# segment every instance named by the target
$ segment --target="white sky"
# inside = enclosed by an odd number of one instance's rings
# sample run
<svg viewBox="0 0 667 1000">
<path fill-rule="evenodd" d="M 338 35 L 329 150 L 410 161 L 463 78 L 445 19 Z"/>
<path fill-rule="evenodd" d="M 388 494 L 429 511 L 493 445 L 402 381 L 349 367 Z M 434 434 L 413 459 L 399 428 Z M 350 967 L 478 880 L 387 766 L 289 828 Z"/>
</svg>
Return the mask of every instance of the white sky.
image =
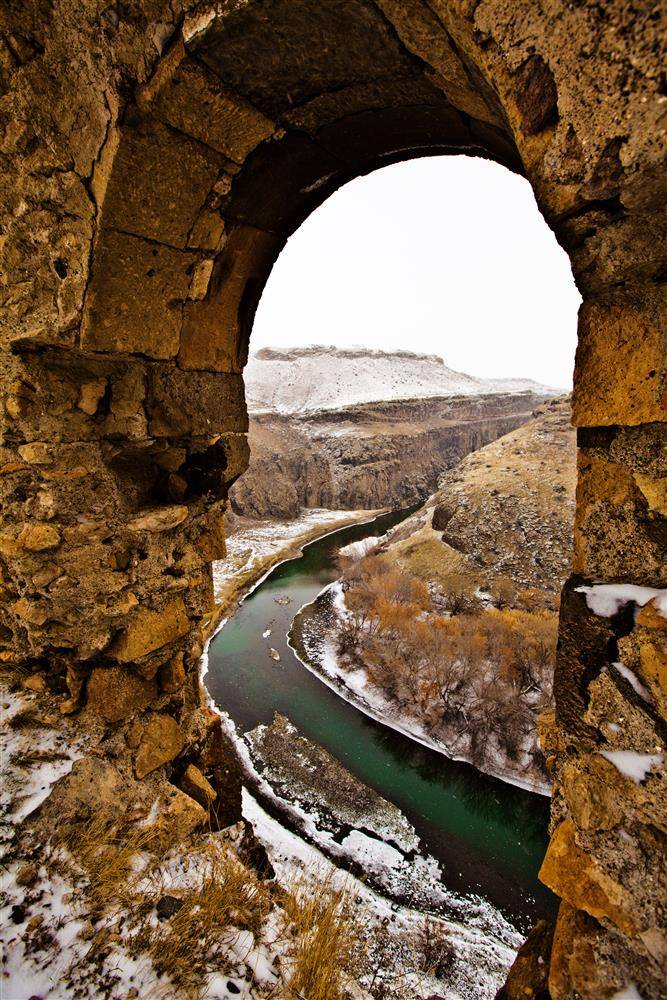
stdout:
<svg viewBox="0 0 667 1000">
<path fill-rule="evenodd" d="M 570 388 L 576 342 L 576 319 L 580 298 L 572 278 L 569 261 L 539 213 L 529 183 L 494 162 L 463 156 L 443 156 L 414 160 L 382 168 L 339 189 L 308 218 L 288 242 L 273 269 L 258 308 L 251 340 L 252 351 L 264 346 L 300 346 L 317 343 L 340 346 L 363 345 L 387 350 L 404 349 L 441 355 L 449 367 L 482 377 L 525 376 L 552 386 Z"/>
</svg>

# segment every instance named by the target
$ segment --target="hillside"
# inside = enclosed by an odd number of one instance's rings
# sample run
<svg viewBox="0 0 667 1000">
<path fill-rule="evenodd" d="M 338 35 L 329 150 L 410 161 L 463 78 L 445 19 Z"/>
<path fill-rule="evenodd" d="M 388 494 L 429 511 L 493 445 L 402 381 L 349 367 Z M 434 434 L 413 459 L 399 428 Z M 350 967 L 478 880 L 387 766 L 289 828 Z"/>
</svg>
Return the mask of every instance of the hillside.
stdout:
<svg viewBox="0 0 667 1000">
<path fill-rule="evenodd" d="M 526 424 L 475 452 L 443 476 L 436 494 L 376 545 L 353 545 L 340 551 L 341 579 L 305 610 L 295 624 L 295 641 L 310 664 L 343 687 L 346 696 L 369 714 L 450 756 L 471 761 L 482 770 L 526 787 L 547 791 L 548 781 L 536 739 L 536 717 L 551 703 L 560 586 L 568 571 L 571 550 L 575 483 L 575 434 L 569 423 L 569 404 L 556 401 L 540 407 Z"/>
<path fill-rule="evenodd" d="M 534 588 L 556 597 L 569 570 L 576 480 L 576 436 L 569 419 L 569 403 L 556 401 L 541 406 L 533 419 L 468 456 L 441 477 L 438 489 L 418 512 L 404 522 L 392 537 L 387 551 L 405 569 L 432 582 L 456 572 L 464 572 L 478 585 L 486 588 L 502 577 L 510 577 L 517 587 Z"/>
<path fill-rule="evenodd" d="M 449 396 L 528 392 L 542 397 L 558 395 L 562 390 L 541 385 L 529 379 L 480 379 L 448 368 L 441 357 L 404 351 L 388 352 L 364 348 L 340 349 L 333 346 L 311 346 L 300 348 L 265 348 L 251 354 L 244 373 L 248 405 L 251 414 L 268 411 L 283 414 L 301 413 L 308 411 L 337 409 L 372 402 Z"/>
</svg>

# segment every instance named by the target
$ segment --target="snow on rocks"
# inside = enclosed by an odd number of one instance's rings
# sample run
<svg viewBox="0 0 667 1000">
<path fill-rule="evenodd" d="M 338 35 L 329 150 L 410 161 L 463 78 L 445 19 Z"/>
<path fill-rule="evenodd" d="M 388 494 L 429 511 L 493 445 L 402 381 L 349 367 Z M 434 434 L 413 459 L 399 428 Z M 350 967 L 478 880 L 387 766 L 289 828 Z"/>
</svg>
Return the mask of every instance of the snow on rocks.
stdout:
<svg viewBox="0 0 667 1000">
<path fill-rule="evenodd" d="M 299 879 L 344 889 L 357 906 L 367 931 L 372 934 L 379 929 L 388 937 L 387 952 L 395 956 L 405 951 L 406 967 L 414 957 L 414 940 L 425 919 L 424 913 L 409 906 L 393 903 L 347 872 L 338 868 L 319 849 L 287 830 L 264 810 L 250 793 L 243 789 L 243 816 L 252 823 L 255 834 L 265 846 L 279 880 L 289 883 Z M 407 996 L 418 997 L 445 994 L 449 1000 L 490 1000 L 504 981 L 522 938 L 497 913 L 493 919 L 491 907 L 483 923 L 473 919 L 458 922 L 437 917 L 431 918 L 447 935 L 456 954 L 444 986 L 442 980 L 408 972 L 404 975 Z M 380 853 L 384 852 L 384 861 L 389 869 L 396 859 L 381 845 L 370 847 L 364 843 L 371 839 L 357 832 L 352 841 L 357 850 L 373 851 L 377 865 L 381 862 Z M 425 861 L 417 874 L 425 885 L 433 875 Z"/>
<path fill-rule="evenodd" d="M 635 751 L 623 750 L 612 751 L 602 750 L 600 754 L 617 768 L 623 774 L 637 784 L 643 782 L 651 771 L 663 764 L 664 754 L 656 754 L 640 753 Z"/>
<path fill-rule="evenodd" d="M 650 696 L 648 690 L 639 680 L 636 675 L 631 669 L 620 662 L 614 662 L 612 665 L 617 672 L 626 680 L 628 681 L 638 695 L 645 701 L 650 701 Z"/>
<path fill-rule="evenodd" d="M 667 617 L 667 589 L 659 589 L 631 584 L 601 584 L 583 585 L 575 588 L 577 592 L 585 593 L 587 606 L 593 613 L 602 617 L 611 617 L 616 614 L 626 605 L 631 602 L 641 607 L 652 600 L 662 616 Z"/>
</svg>

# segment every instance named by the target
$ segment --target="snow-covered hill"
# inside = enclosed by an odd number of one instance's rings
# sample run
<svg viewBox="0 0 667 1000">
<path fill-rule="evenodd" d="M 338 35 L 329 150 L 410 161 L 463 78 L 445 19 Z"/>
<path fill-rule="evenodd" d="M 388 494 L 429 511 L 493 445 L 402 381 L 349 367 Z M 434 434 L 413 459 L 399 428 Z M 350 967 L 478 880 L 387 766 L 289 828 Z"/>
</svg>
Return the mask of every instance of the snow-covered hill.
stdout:
<svg viewBox="0 0 667 1000">
<path fill-rule="evenodd" d="M 313 346 L 300 348 L 264 348 L 251 355 L 245 371 L 247 398 L 250 412 L 270 411 L 287 414 L 324 409 L 334 409 L 368 402 L 456 395 L 480 395 L 528 391 L 549 397 L 561 394 L 563 390 L 541 385 L 529 379 L 483 379 L 451 370 L 438 355 L 418 354 L 406 351 L 387 352 L 362 348 L 340 350 L 333 346 Z"/>
</svg>

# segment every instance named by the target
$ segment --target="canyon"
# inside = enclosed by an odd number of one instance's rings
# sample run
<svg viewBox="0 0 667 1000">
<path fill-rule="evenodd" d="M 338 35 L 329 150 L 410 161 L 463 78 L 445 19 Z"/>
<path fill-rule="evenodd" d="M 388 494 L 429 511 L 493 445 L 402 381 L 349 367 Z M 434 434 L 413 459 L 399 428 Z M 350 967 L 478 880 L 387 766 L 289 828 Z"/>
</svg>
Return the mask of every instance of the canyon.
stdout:
<svg viewBox="0 0 667 1000">
<path fill-rule="evenodd" d="M 194 948 L 175 971 L 184 993 L 193 967 L 204 970 L 213 995 L 236 995 L 261 969 L 266 993 L 277 981 L 255 947 L 251 969 L 241 968 L 232 946 L 248 940 L 270 902 L 253 876 L 251 860 L 261 867 L 248 824 L 255 821 L 270 846 L 281 834 L 242 797 L 217 717 L 207 709 L 200 682 L 201 656 L 214 606 L 211 564 L 223 557 L 228 490 L 248 466 L 243 378 L 255 310 L 271 267 L 292 231 L 338 186 L 381 165 L 416 156 L 456 153 L 489 157 L 528 180 L 541 213 L 568 254 L 581 298 L 571 416 L 577 431 L 577 490 L 572 568 L 561 595 L 553 713 L 539 728 L 553 783 L 550 835 L 541 877 L 561 899 L 554 935 L 538 923 L 509 974 L 503 996 L 573 1000 L 664 995 L 665 785 L 654 764 L 664 763 L 665 667 L 664 317 L 664 170 L 661 9 L 620 0 L 599 4 L 489 0 L 339 0 L 328 4 L 275 0 L 222 4 L 184 0 L 139 0 L 125 4 L 8 2 L 0 10 L 2 337 L 2 664 L 14 705 L 8 719 L 12 797 L 3 859 L 15 893 L 4 908 L 12 973 L 31 968 L 18 994 L 103 992 L 136 997 L 165 975 L 164 959 Z M 123 883 L 112 872 L 133 872 L 124 844 L 143 852 L 147 831 L 172 852 L 156 859 L 158 880 L 183 906 L 146 891 L 132 893 L 140 939 L 157 961 L 152 973 L 127 951 L 133 935 L 118 913 L 99 915 L 101 897 L 116 906 Z M 201 941 L 219 958 L 222 941 L 201 935 L 201 900 L 211 900 L 211 854 L 219 872 L 245 871 L 246 928 L 222 928 L 229 966 L 210 968 Z M 286 966 L 292 971 L 312 940 L 299 916 L 303 908 L 283 895 Z M 49 972 L 38 963 L 47 942 L 59 961 Z"/>
<path fill-rule="evenodd" d="M 409 353 L 315 347 L 298 349 L 264 350 L 251 357 L 247 371 L 250 461 L 248 470 L 230 489 L 230 502 L 233 513 L 254 519 L 269 518 L 284 520 L 297 516 L 304 507 L 346 510 L 407 506 L 430 495 L 444 470 L 454 465 L 465 455 L 527 421 L 534 407 L 557 391 L 527 380 L 483 380 L 449 370 L 440 358 Z"/>
</svg>

